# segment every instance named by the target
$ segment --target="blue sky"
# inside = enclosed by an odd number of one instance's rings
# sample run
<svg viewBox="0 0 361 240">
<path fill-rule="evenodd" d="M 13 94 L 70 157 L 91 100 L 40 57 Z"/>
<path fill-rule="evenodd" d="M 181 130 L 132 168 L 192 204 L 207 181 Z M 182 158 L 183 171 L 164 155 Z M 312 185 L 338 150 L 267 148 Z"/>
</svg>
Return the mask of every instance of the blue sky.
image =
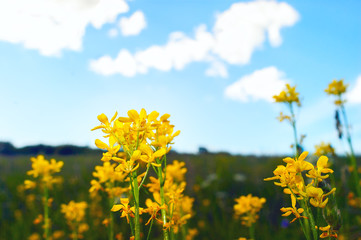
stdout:
<svg viewBox="0 0 361 240">
<path fill-rule="evenodd" d="M 101 135 L 89 130 L 98 124 L 96 116 L 101 113 L 113 115 L 116 110 L 122 117 L 130 109 L 153 111 L 171 114 L 171 120 L 181 132 L 175 141 L 174 149 L 183 152 L 196 152 L 201 145 L 212 151 L 226 151 L 245 154 L 268 154 L 291 153 L 292 129 L 285 123 L 279 123 L 276 118 L 280 111 L 287 112 L 286 106 L 272 102 L 270 96 L 277 93 L 286 82 L 296 85 L 302 99 L 302 106 L 297 112 L 298 132 L 306 135 L 305 144 L 306 150 L 313 151 L 313 146 L 323 141 L 332 143 L 341 154 L 348 148 L 338 140 L 335 130 L 333 99 L 322 92 L 332 80 L 343 78 L 349 85 L 347 109 L 356 151 L 361 154 L 361 111 L 361 14 L 361 2 L 357 1 L 290 1 L 262 1 L 140 0 L 127 1 L 117 0 L 86 1 L 82 0 L 52 1 L 39 0 L 31 1 L 10 1 L 0 8 L 0 79 L 2 90 L 0 97 L 0 108 L 3 116 L 0 120 L 0 141 L 10 141 L 18 147 L 31 144 L 73 144 L 94 146 L 94 140 Z"/>
</svg>

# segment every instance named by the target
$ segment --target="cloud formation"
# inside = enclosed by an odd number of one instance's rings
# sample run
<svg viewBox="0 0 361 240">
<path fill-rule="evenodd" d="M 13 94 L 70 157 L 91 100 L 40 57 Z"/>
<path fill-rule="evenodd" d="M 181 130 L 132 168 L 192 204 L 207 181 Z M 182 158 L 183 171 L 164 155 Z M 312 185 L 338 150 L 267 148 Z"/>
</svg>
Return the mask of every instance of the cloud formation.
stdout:
<svg viewBox="0 0 361 240">
<path fill-rule="evenodd" d="M 188 64 L 192 62 L 209 62 L 211 66 L 206 71 L 206 75 L 228 77 L 227 69 L 223 63 L 242 65 L 249 63 L 252 55 L 255 50 L 262 47 L 267 38 L 272 47 L 279 46 L 282 42 L 280 31 L 283 27 L 288 27 L 293 25 L 298 21 L 299 16 L 296 10 L 286 3 L 279 3 L 275 1 L 269 1 L 262 0 L 245 3 L 235 3 L 227 10 L 217 15 L 212 31 L 207 31 L 206 26 L 202 25 L 196 28 L 194 38 L 186 36 L 183 32 L 174 32 L 170 34 L 168 42 L 164 45 L 153 45 L 146 49 L 137 52 L 131 55 L 132 60 L 136 65 L 136 72 L 132 75 L 123 73 L 123 68 L 115 63 L 124 61 L 118 57 L 125 57 L 119 53 L 117 58 L 111 60 L 114 67 L 111 74 L 108 68 L 103 70 L 101 66 L 104 57 L 91 61 L 90 68 L 100 74 L 107 75 L 120 73 L 125 76 L 133 76 L 139 73 L 147 73 L 150 68 L 162 71 L 169 71 L 172 69 L 181 70 Z M 123 49 L 120 52 L 128 51 Z"/>
<path fill-rule="evenodd" d="M 104 56 L 96 60 L 92 60 L 90 63 L 90 68 L 97 73 L 104 75 L 121 74 L 130 77 L 135 75 L 138 73 L 147 73 L 151 67 L 160 71 L 169 71 L 172 69 L 182 70 L 188 63 L 196 61 L 207 61 L 209 51 L 212 47 L 213 43 L 213 39 L 210 33 L 206 31 L 205 25 L 202 25 L 196 29 L 194 39 L 188 37 L 181 32 L 175 32 L 170 35 L 167 45 L 161 46 L 151 46 L 145 50 L 136 52 L 134 55 L 130 54 L 128 50 L 122 49 L 116 58 L 114 59 L 108 56 Z M 120 63 L 125 63 L 126 61 L 128 66 L 131 62 L 132 67 L 131 70 L 127 67 L 121 65 Z"/>
<path fill-rule="evenodd" d="M 354 86 L 349 92 L 346 97 L 350 103 L 354 103 L 356 104 L 361 103 L 361 75 L 359 75 Z"/>
<path fill-rule="evenodd" d="M 146 28 L 147 25 L 145 17 L 142 11 L 136 11 L 136 12 L 132 14 L 129 18 L 124 17 L 120 19 L 119 24 L 120 29 L 123 36 L 131 36 L 138 35 L 142 30 Z"/>
<path fill-rule="evenodd" d="M 251 101 L 264 100 L 269 102 L 273 102 L 273 96 L 279 93 L 286 86 L 284 85 L 290 81 L 284 78 L 285 74 L 273 66 L 257 70 L 250 74 L 242 77 L 237 81 L 232 84 L 226 88 L 224 93 L 226 97 L 235 100 L 242 102 L 247 102 Z"/>
<path fill-rule="evenodd" d="M 87 26 L 91 25 L 97 29 L 99 29 L 106 23 L 114 22 L 119 14 L 127 12 L 129 8 L 125 0 L 30 0 L 12 0 L 0 5 L 0 41 L 4 41 L 12 43 L 22 44 L 25 48 L 38 50 L 42 55 L 51 56 L 56 56 L 60 55 L 62 50 L 66 49 L 76 51 L 81 50 L 83 37 Z"/>
</svg>

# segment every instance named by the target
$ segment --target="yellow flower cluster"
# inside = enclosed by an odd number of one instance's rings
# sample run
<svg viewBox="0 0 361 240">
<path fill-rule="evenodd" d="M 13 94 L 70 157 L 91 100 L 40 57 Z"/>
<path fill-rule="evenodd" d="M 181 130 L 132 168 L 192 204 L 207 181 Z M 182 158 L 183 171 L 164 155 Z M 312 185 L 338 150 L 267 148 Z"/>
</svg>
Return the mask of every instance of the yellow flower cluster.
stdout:
<svg viewBox="0 0 361 240">
<path fill-rule="evenodd" d="M 82 201 L 83 202 L 77 202 L 71 201 L 67 204 L 62 204 L 61 207 L 61 211 L 64 215 L 68 223 L 68 224 L 72 230 L 71 238 L 74 239 L 79 239 L 83 238 L 83 233 L 89 229 L 89 226 L 85 223 L 83 222 L 85 217 L 86 212 L 85 211 L 88 206 L 86 202 Z"/>
<path fill-rule="evenodd" d="M 121 217 L 126 217 L 128 224 L 131 220 L 135 225 L 134 229 L 135 239 L 140 239 L 139 215 L 146 213 L 151 216 L 146 223 L 147 226 L 153 220 L 162 223 L 165 236 L 171 231 L 176 234 L 192 215 L 192 211 L 193 199 L 186 196 L 183 193 L 186 184 L 184 180 L 184 175 L 187 170 L 182 162 L 174 161 L 173 164 L 166 164 L 166 155 L 171 149 L 171 145 L 174 138 L 179 135 L 180 131 L 174 131 L 174 125 L 171 125 L 169 120 L 170 114 L 165 114 L 159 117 L 159 113 L 155 111 L 148 114 L 143 108 L 139 113 L 135 110 L 130 110 L 127 117 L 117 117 L 117 113 L 109 120 L 106 115 L 102 114 L 97 117 L 101 124 L 91 130 L 101 129 L 108 141 L 106 143 L 98 139 L 94 142 L 98 148 L 105 150 L 101 159 L 104 163 L 102 167 L 98 166 L 93 174 L 93 176 L 99 179 L 91 181 L 92 186 L 90 191 L 95 192 L 104 188 L 102 183 L 108 181 L 113 189 L 111 197 L 120 197 L 120 203 L 113 206 L 112 211 L 116 212 L 121 211 Z M 146 207 L 139 207 L 139 189 L 146 187 L 153 196 L 145 201 Z M 126 188 L 118 188 L 114 190 L 115 184 L 113 184 L 118 181 L 128 184 Z M 149 183 L 145 184 L 148 175 L 149 169 L 153 169 L 157 177 L 149 177 Z M 123 193 L 130 191 L 128 197 L 124 197 Z M 189 232 L 191 238 L 195 234 Z M 111 164 L 111 160 L 117 163 Z"/>
<path fill-rule="evenodd" d="M 288 103 L 290 104 L 295 103 L 299 106 L 301 105 L 298 92 L 296 92 L 296 86 L 292 87 L 288 84 L 286 84 L 286 89 L 280 92 L 280 94 L 278 95 L 273 96 L 273 97 L 275 100 L 275 102 L 279 102 Z"/>
<path fill-rule="evenodd" d="M 40 176 L 40 180 L 41 184 L 45 184 L 49 189 L 54 183 L 58 183 L 62 181 L 63 180 L 59 177 L 53 177 L 53 174 L 59 172 L 63 166 L 64 163 L 62 161 L 58 161 L 58 163 L 55 159 L 51 159 L 50 161 L 45 159 L 43 155 L 39 155 L 36 157 L 31 157 L 32 166 L 32 170 L 28 171 L 26 175 L 32 176 L 35 178 L 39 178 Z M 36 182 L 29 180 L 25 180 L 24 184 L 26 189 L 36 188 Z"/>
<path fill-rule="evenodd" d="M 171 115 L 165 114 L 158 119 L 159 113 L 154 111 L 149 114 L 143 109 L 139 113 L 135 110 L 128 111 L 128 117 L 121 117 L 117 118 L 117 112 L 110 121 L 109 121 L 106 115 L 102 114 L 97 117 L 101 124 L 91 130 L 101 129 L 106 134 L 104 137 L 109 139 L 109 144 L 107 144 L 98 139 L 94 142 L 98 148 L 108 151 L 103 154 L 102 161 L 108 161 L 113 160 L 119 163 L 116 170 L 128 174 L 138 169 L 140 161 L 148 165 L 159 166 L 160 163 L 155 160 L 162 158 L 172 148 L 168 145 L 171 144 L 174 137 L 178 135 L 180 131 L 173 132 L 174 125 L 171 125 L 168 119 Z M 118 154 L 121 147 L 125 153 Z"/>
<path fill-rule="evenodd" d="M 334 100 L 335 105 L 340 106 L 342 105 L 347 101 L 342 99 L 342 94 L 346 92 L 348 85 L 347 83 L 346 86 L 343 82 L 343 79 L 342 79 L 338 81 L 336 80 L 334 80 L 329 84 L 327 89 L 325 89 L 325 92 L 330 95 L 334 95 L 338 97 L 335 101 Z"/>
<path fill-rule="evenodd" d="M 337 231 L 333 230 L 330 225 L 328 225 L 324 227 L 317 227 L 316 225 L 316 229 L 318 229 L 322 231 L 322 235 L 321 233 L 320 238 L 329 238 L 333 237 L 337 239 L 338 237 Z"/>
<path fill-rule="evenodd" d="M 323 142 L 322 141 L 319 145 L 315 145 L 315 151 L 314 155 L 319 156 L 319 157 L 323 155 L 333 155 L 334 157 L 335 153 L 335 149 L 330 145 L 332 144 L 328 143 L 327 144 Z"/>
<path fill-rule="evenodd" d="M 99 190 L 104 191 L 107 193 L 109 198 L 113 198 L 118 196 L 129 191 L 129 187 L 121 187 L 116 185 L 117 182 L 123 182 L 127 175 L 123 173 L 115 170 L 117 164 L 115 163 L 111 164 L 109 161 L 105 161 L 102 166 L 96 166 L 93 175 L 97 180 L 93 179 L 90 183 L 91 183 L 91 187 L 89 190 L 93 197 L 95 197 L 95 195 Z"/>
<path fill-rule="evenodd" d="M 286 166 L 280 164 L 274 171 L 274 177 L 264 179 L 265 181 L 276 180 L 280 181 L 273 183 L 284 188 L 284 193 L 291 196 L 292 207 L 281 208 L 281 211 L 284 212 L 283 216 L 288 216 L 292 214 L 296 217 L 291 221 L 294 221 L 299 218 L 306 218 L 300 215 L 304 212 L 304 208 L 296 208 L 296 202 L 297 200 L 305 202 L 307 205 L 308 201 L 313 207 L 324 208 L 328 201 L 327 196 L 335 192 L 336 188 L 334 188 L 326 194 L 321 188 L 318 187 L 320 182 L 329 177 L 328 173 L 333 173 L 333 170 L 327 167 L 328 163 L 328 158 L 325 156 L 321 156 L 318 160 L 316 166 L 305 160 L 309 152 L 303 152 L 298 159 L 293 159 L 289 157 L 282 160 L 286 163 Z M 305 180 L 303 174 L 304 171 L 308 171 L 305 175 L 312 180 L 309 184 L 305 185 Z"/>
<path fill-rule="evenodd" d="M 234 206 L 234 209 L 235 215 L 240 217 L 242 221 L 242 224 L 248 227 L 250 227 L 256 222 L 259 217 L 258 213 L 261 209 L 266 201 L 266 199 L 265 198 L 261 198 L 254 196 L 253 197 L 251 193 L 246 196 L 240 196 L 239 198 L 235 199 L 236 203 Z"/>
<path fill-rule="evenodd" d="M 334 80 L 329 84 L 327 89 L 325 89 L 325 92 L 330 95 L 340 95 L 346 92 L 348 85 L 347 83 L 346 86 L 343 82 L 343 79 L 342 79 L 338 81 L 336 80 Z"/>
</svg>

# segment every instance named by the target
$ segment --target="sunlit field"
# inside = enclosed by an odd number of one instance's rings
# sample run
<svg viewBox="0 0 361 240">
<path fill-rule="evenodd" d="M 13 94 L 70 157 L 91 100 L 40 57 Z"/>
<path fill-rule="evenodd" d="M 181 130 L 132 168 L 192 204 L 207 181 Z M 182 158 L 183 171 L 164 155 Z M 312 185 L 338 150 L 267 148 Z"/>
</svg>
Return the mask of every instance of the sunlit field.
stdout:
<svg viewBox="0 0 361 240">
<path fill-rule="evenodd" d="M 322 142 L 312 151 L 304 151 L 302 143 L 304 137 L 298 135 L 295 109 L 302 106 L 296 87 L 287 84 L 282 92 L 274 97 L 275 103 L 285 104 L 285 111 L 278 117 L 280 121 L 288 123 L 289 130 L 294 132 L 294 139 L 289 141 L 295 155 L 289 156 L 244 156 L 225 153 L 210 153 L 205 149 L 200 149 L 199 154 L 180 154 L 172 150 L 181 131 L 173 125 L 171 115 L 153 112 L 130 110 L 124 114 L 115 113 L 110 119 L 104 114 L 98 115 L 99 124 L 91 130 L 103 132 L 104 139 L 93 139 L 98 150 L 85 149 L 70 151 L 52 151 L 51 147 L 40 147 L 31 155 L 19 152 L 4 152 L 0 159 L 0 204 L 0 239 L 159 239 L 171 240 L 212 239 L 359 239 L 361 235 L 361 205 L 360 158 L 355 157 L 346 110 L 347 101 L 344 97 L 348 85 L 341 80 L 333 80 L 324 92 L 334 98 L 336 113 L 336 130 L 340 141 L 344 141 L 349 150 L 346 156 L 337 156 L 331 144 Z"/>
<path fill-rule="evenodd" d="M 336 1 L 266 0 L 5 0 L 0 2 L 0 240 L 323 240 L 361 240 L 361 7 L 361 0 Z"/>
</svg>

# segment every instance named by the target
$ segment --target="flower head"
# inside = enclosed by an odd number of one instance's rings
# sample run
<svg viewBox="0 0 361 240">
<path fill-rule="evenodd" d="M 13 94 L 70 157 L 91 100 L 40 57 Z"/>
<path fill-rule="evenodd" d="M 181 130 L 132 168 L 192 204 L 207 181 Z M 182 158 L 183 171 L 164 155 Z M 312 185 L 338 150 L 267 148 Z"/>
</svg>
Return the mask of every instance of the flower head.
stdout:
<svg viewBox="0 0 361 240">
<path fill-rule="evenodd" d="M 348 85 L 347 83 L 346 86 L 343 82 L 343 79 L 342 79 L 338 81 L 336 80 L 334 80 L 329 84 L 327 89 L 325 89 L 325 92 L 330 95 L 336 95 L 340 96 L 342 94 L 346 92 Z"/>
<path fill-rule="evenodd" d="M 293 102 L 297 104 L 299 106 L 301 105 L 298 92 L 296 92 L 296 86 L 292 87 L 288 84 L 286 84 L 286 89 L 284 90 L 278 95 L 273 96 L 273 97 L 275 100 L 275 102 L 281 102 L 288 103 L 292 104 Z"/>
</svg>

